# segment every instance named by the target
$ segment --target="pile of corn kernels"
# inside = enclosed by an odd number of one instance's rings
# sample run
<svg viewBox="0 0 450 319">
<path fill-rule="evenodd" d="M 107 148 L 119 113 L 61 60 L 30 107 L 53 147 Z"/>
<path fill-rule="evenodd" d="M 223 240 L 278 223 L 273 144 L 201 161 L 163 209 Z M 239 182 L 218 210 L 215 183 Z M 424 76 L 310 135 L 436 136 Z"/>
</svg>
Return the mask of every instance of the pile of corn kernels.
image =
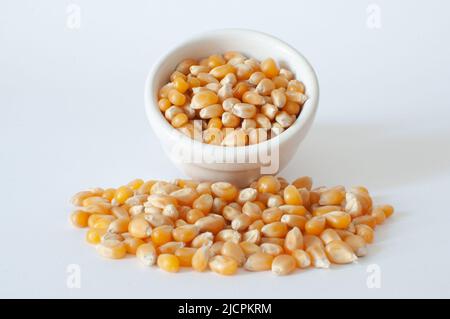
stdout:
<svg viewBox="0 0 450 319">
<path fill-rule="evenodd" d="M 182 267 L 190 267 L 199 272 L 209 270 L 224 275 L 234 275 L 240 266 L 249 271 L 261 271 L 270 270 L 279 275 L 286 275 L 298 268 L 328 268 L 330 263 L 339 264 L 351 263 L 367 253 L 366 245 L 373 242 L 375 228 L 393 214 L 394 208 L 389 205 L 373 206 L 371 197 L 365 187 L 357 186 L 346 190 L 343 186 L 312 188 L 311 177 L 300 177 L 289 184 L 283 177 L 263 176 L 242 190 L 227 182 L 197 182 L 190 180 L 177 180 L 173 182 L 135 180 L 116 189 L 105 189 L 97 188 L 77 193 L 71 200 L 77 209 L 71 214 L 71 223 L 77 227 L 88 228 L 86 235 L 87 242 L 96 246 L 99 254 L 104 257 L 116 259 L 123 258 L 128 254 L 134 255 L 146 266 L 157 264 L 160 269 L 175 273 Z"/>
<path fill-rule="evenodd" d="M 253 58 L 248 58 L 239 52 L 231 51 L 223 54 L 212 55 L 199 61 L 192 59 L 186 59 L 180 63 L 170 77 L 170 82 L 160 88 L 158 105 L 161 111 L 172 126 L 184 134 L 192 138 L 208 144 L 231 146 L 240 146 L 259 143 L 278 135 L 293 124 L 299 115 L 306 100 L 304 84 L 294 78 L 294 74 L 285 68 L 279 68 L 271 57 L 260 62 Z"/>
</svg>

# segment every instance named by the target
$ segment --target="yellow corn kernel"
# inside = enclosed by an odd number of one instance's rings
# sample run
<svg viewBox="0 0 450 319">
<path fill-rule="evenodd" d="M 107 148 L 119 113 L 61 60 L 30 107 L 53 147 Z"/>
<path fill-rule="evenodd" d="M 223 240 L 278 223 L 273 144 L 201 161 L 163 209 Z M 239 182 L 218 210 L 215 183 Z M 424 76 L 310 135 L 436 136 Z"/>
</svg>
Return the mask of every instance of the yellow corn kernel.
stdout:
<svg viewBox="0 0 450 319">
<path fill-rule="evenodd" d="M 210 128 L 221 129 L 223 125 L 222 120 L 221 121 L 220 117 L 214 117 L 210 119 L 208 123 L 208 128 Z"/>
<path fill-rule="evenodd" d="M 242 235 L 237 231 L 233 229 L 222 229 L 221 231 L 217 233 L 215 240 L 216 241 L 221 241 L 225 242 L 226 241 L 230 241 L 236 243 L 236 244 L 240 242 L 242 237 Z"/>
<path fill-rule="evenodd" d="M 297 267 L 302 269 L 307 268 L 311 266 L 311 258 L 309 254 L 303 250 L 301 249 L 296 249 L 291 253 L 292 257 L 296 260 Z"/>
<path fill-rule="evenodd" d="M 115 201 L 119 204 L 121 204 L 125 203 L 126 200 L 132 196 L 133 196 L 133 190 L 127 186 L 122 186 L 117 189 L 117 190 L 114 197 Z"/>
<path fill-rule="evenodd" d="M 333 211 L 335 212 L 331 212 L 324 215 L 329 226 L 330 226 L 337 229 L 345 229 L 348 227 L 352 220 L 351 216 L 347 213 L 340 211 Z"/>
<path fill-rule="evenodd" d="M 161 111 L 164 112 L 172 105 L 170 101 L 168 100 L 170 99 L 165 98 L 161 98 L 158 102 L 158 106 Z"/>
<path fill-rule="evenodd" d="M 189 77 L 187 81 L 189 85 L 190 88 L 192 89 L 198 87 L 202 86 L 201 85 L 201 81 L 198 78 L 194 77 Z"/>
<path fill-rule="evenodd" d="M 128 187 L 134 191 L 138 189 L 139 189 L 140 185 L 141 187 L 143 183 L 144 185 L 144 181 L 141 179 L 136 179 L 132 181 L 127 184 Z"/>
<path fill-rule="evenodd" d="M 194 224 L 200 228 L 200 232 L 210 232 L 214 234 L 216 234 L 220 231 L 225 227 L 225 220 L 222 216 L 213 214 L 209 214 L 209 215 L 199 219 Z"/>
<path fill-rule="evenodd" d="M 313 205 L 312 210 L 312 215 L 315 216 L 322 216 L 327 214 L 331 212 L 338 211 L 341 209 L 341 206 L 332 205 L 322 206 L 317 206 Z"/>
<path fill-rule="evenodd" d="M 214 117 L 209 120 L 207 128 L 212 128 L 221 129 L 223 126 L 223 124 L 220 117 Z"/>
<path fill-rule="evenodd" d="M 192 268 L 197 271 L 202 272 L 206 270 L 208 266 L 209 258 L 209 249 L 207 246 L 203 246 L 198 249 L 197 250 L 193 256 L 192 261 Z"/>
<path fill-rule="evenodd" d="M 190 224 L 194 224 L 197 220 L 203 217 L 205 217 L 205 214 L 199 209 L 192 209 L 190 210 L 189 210 L 185 217 L 186 221 Z"/>
<path fill-rule="evenodd" d="M 219 102 L 219 98 L 215 92 L 208 90 L 204 90 L 206 91 L 201 91 L 195 94 L 192 98 L 191 103 L 191 107 L 195 109 L 201 109 L 210 105 L 216 104 Z"/>
<path fill-rule="evenodd" d="M 209 266 L 211 270 L 219 274 L 224 275 L 232 275 L 236 273 L 238 268 L 238 264 L 236 260 L 230 257 L 217 255 L 219 256 L 214 256 L 209 262 Z"/>
<path fill-rule="evenodd" d="M 196 198 L 191 206 L 195 209 L 197 209 L 201 211 L 201 212 L 205 214 L 209 214 L 211 212 L 213 205 L 213 197 L 209 194 L 203 194 Z"/>
<path fill-rule="evenodd" d="M 138 188 L 136 193 L 142 195 L 149 195 L 152 187 L 156 182 L 157 181 L 150 180 L 145 182 Z"/>
<path fill-rule="evenodd" d="M 224 56 L 225 60 L 228 61 L 234 58 L 239 57 L 243 57 L 242 53 L 235 51 L 228 51 L 226 52 L 225 52 L 223 56 Z"/>
<path fill-rule="evenodd" d="M 286 224 L 290 227 L 297 227 L 304 232 L 306 223 L 308 221 L 306 217 L 297 215 L 289 214 L 284 214 L 281 218 L 281 220 L 280 221 Z"/>
<path fill-rule="evenodd" d="M 171 193 L 170 194 L 171 197 L 175 198 L 177 202 L 181 205 L 186 205 L 190 206 L 193 204 L 194 200 L 198 198 L 199 194 L 197 193 L 195 189 L 187 187 L 175 191 Z"/>
<path fill-rule="evenodd" d="M 245 231 L 249 226 L 252 222 L 251 218 L 248 215 L 244 214 L 240 214 L 240 215 L 233 219 L 231 223 L 232 230 L 233 229 L 237 231 Z"/>
<path fill-rule="evenodd" d="M 281 187 L 281 185 L 279 181 L 275 177 L 270 175 L 266 175 L 259 178 L 257 186 L 260 193 L 267 193 L 276 194 L 280 191 Z"/>
<path fill-rule="evenodd" d="M 312 245 L 306 249 L 307 253 L 310 255 L 311 259 L 312 265 L 317 268 L 329 268 L 330 266 L 330 262 L 323 247 L 319 245 Z"/>
<path fill-rule="evenodd" d="M 334 229 L 328 228 L 330 229 L 326 229 L 320 234 L 320 238 L 326 246 L 327 243 L 337 240 L 341 240 L 341 238 L 338 234 Z"/>
<path fill-rule="evenodd" d="M 264 223 L 269 224 L 275 222 L 279 222 L 284 213 L 282 210 L 277 207 L 271 207 L 273 208 L 268 208 L 263 211 L 261 215 L 261 217 L 264 222 Z"/>
<path fill-rule="evenodd" d="M 203 195 L 203 194 L 207 194 L 211 195 L 212 193 L 211 188 L 211 184 L 213 183 L 207 182 L 202 182 L 200 183 L 199 183 L 196 189 L 198 194 Z"/>
<path fill-rule="evenodd" d="M 262 227 L 261 231 L 264 236 L 268 237 L 281 238 L 285 237 L 288 231 L 287 226 L 287 225 L 281 222 L 273 222 Z"/>
<path fill-rule="evenodd" d="M 91 228 L 87 231 L 86 236 L 86 240 L 88 243 L 96 245 L 100 243 L 101 241 L 102 236 L 106 233 L 106 229 L 97 229 Z"/>
<path fill-rule="evenodd" d="M 363 237 L 359 236 L 360 235 L 349 234 L 349 235 L 345 237 L 344 242 L 350 246 L 357 257 L 361 257 L 366 255 L 367 251 L 366 242 Z"/>
<path fill-rule="evenodd" d="M 262 220 L 256 220 L 249 226 L 249 230 L 257 230 L 261 231 L 265 224 L 264 223 Z"/>
<path fill-rule="evenodd" d="M 172 235 L 173 227 L 169 225 L 163 225 L 161 226 L 155 227 L 151 233 L 151 239 L 153 243 L 156 247 L 158 247 L 172 241 L 173 239 Z"/>
<path fill-rule="evenodd" d="M 109 225 L 115 220 L 115 217 L 110 215 L 105 215 L 93 214 L 89 216 L 88 221 L 88 225 L 90 228 L 101 229 L 108 229 Z"/>
<path fill-rule="evenodd" d="M 261 209 L 259 205 L 253 202 L 247 201 L 242 207 L 242 213 L 245 214 L 251 218 L 249 219 L 253 222 L 252 223 L 261 218 L 262 216 Z"/>
<path fill-rule="evenodd" d="M 377 225 L 384 223 L 384 222 L 386 218 L 385 214 L 382 208 L 378 207 L 376 207 L 372 209 L 371 216 L 374 217 Z"/>
<path fill-rule="evenodd" d="M 198 248 L 212 244 L 212 243 L 214 239 L 214 235 L 210 232 L 205 232 L 196 236 L 192 241 L 190 245 L 192 246 L 190 247 Z"/>
<path fill-rule="evenodd" d="M 143 238 L 147 238 L 151 235 L 152 231 L 152 227 L 150 225 L 145 219 L 141 218 L 134 218 L 129 222 L 128 227 L 128 231 L 133 237 L 143 239 Z"/>
<path fill-rule="evenodd" d="M 297 262 L 296 262 L 295 258 L 290 255 L 283 254 L 275 257 L 272 263 L 272 272 L 278 275 L 285 275 L 289 274 L 295 270 L 297 266 Z"/>
<path fill-rule="evenodd" d="M 184 93 L 189 89 L 189 85 L 185 79 L 183 77 L 179 76 L 174 79 L 173 80 L 174 86 L 177 91 L 183 94 Z"/>
<path fill-rule="evenodd" d="M 93 190 L 86 191 L 82 191 L 75 194 L 71 199 L 71 203 L 75 206 L 82 206 L 83 201 L 87 198 L 94 196 L 100 196 L 103 194 L 103 190 L 101 189 L 97 190 L 99 191 L 91 191 Z"/>
<path fill-rule="evenodd" d="M 241 100 L 244 93 L 250 90 L 250 87 L 246 82 L 242 81 L 240 82 L 238 82 L 233 89 L 233 96 L 236 98 Z"/>
<path fill-rule="evenodd" d="M 139 246 L 136 251 L 136 256 L 140 261 L 140 262 L 146 266 L 151 266 L 155 264 L 156 263 L 157 255 L 156 249 L 152 243 L 146 243 Z"/>
<path fill-rule="evenodd" d="M 225 182 L 216 182 L 211 185 L 211 189 L 214 195 L 226 201 L 231 201 L 235 199 L 238 194 L 238 192 L 237 188 L 233 185 L 229 183 Z"/>
<path fill-rule="evenodd" d="M 307 215 L 308 211 L 307 210 L 304 206 L 300 205 L 281 205 L 283 206 L 279 206 L 279 209 L 283 211 L 286 214 L 290 214 L 294 215 L 303 216 Z"/>
<path fill-rule="evenodd" d="M 273 81 L 267 78 L 265 78 L 261 80 L 256 87 L 256 92 L 264 96 L 271 96 L 274 105 L 278 106 L 273 95 L 270 94 L 274 92 L 275 92 L 275 85 Z"/>
<path fill-rule="evenodd" d="M 168 272 L 178 272 L 180 267 L 180 262 L 176 256 L 172 254 L 162 254 L 158 256 L 157 260 L 157 264 L 159 268 Z"/>
<path fill-rule="evenodd" d="M 300 177 L 293 181 L 292 184 L 293 185 L 297 188 L 305 188 L 310 191 L 312 187 L 312 178 L 308 176 L 302 176 L 304 177 Z"/>
<path fill-rule="evenodd" d="M 221 255 L 229 257 L 235 260 L 238 264 L 238 266 L 242 266 L 245 263 L 246 259 L 245 253 L 243 251 L 240 245 L 237 243 L 229 241 L 226 241 L 223 245 L 221 249 Z"/>
<path fill-rule="evenodd" d="M 169 93 L 172 89 L 173 91 L 173 83 L 168 83 L 162 87 L 161 88 L 159 91 L 159 93 L 158 97 L 161 98 L 168 98 Z"/>
<path fill-rule="evenodd" d="M 394 213 L 394 207 L 392 205 L 384 204 L 386 205 L 381 205 L 379 206 L 383 211 L 385 213 L 385 217 L 388 218 Z"/>
<path fill-rule="evenodd" d="M 252 229 L 254 230 L 249 230 L 244 233 L 242 237 L 242 241 L 247 242 L 258 244 L 260 243 L 261 239 L 261 234 L 260 230 L 256 229 Z M 240 240 L 240 239 L 236 241 L 239 242 Z M 239 233 L 238 233 L 239 235 L 241 234 Z"/>
<path fill-rule="evenodd" d="M 86 198 L 82 202 L 82 206 L 86 207 L 93 206 L 101 206 L 103 209 L 103 207 L 107 209 L 111 208 L 111 206 L 110 202 L 106 199 L 100 196 L 94 196 Z"/>
<path fill-rule="evenodd" d="M 358 225 L 363 224 L 369 226 L 373 229 L 375 228 L 377 224 L 376 219 L 374 216 L 366 215 L 358 217 L 357 217 L 353 219 L 353 223 L 355 226 Z"/>
<path fill-rule="evenodd" d="M 304 247 L 307 248 L 317 245 L 322 247 L 323 249 L 324 247 L 324 245 L 322 241 L 318 236 L 305 234 L 304 237 Z"/>
<path fill-rule="evenodd" d="M 276 89 L 281 88 L 287 88 L 289 80 L 284 77 L 285 76 L 280 75 L 278 76 L 276 76 L 272 79 Z"/>
<path fill-rule="evenodd" d="M 345 198 L 345 192 L 342 191 L 337 189 L 331 189 L 325 191 L 320 194 L 319 204 L 322 205 L 340 205 Z"/>
<path fill-rule="evenodd" d="M 357 258 L 352 249 L 348 244 L 340 240 L 336 240 L 329 243 L 325 246 L 325 250 L 328 257 L 330 261 L 336 264 L 345 264 L 353 262 L 358 259 Z"/>
<path fill-rule="evenodd" d="M 113 240 L 114 241 L 118 241 L 123 242 L 124 238 L 121 234 L 112 233 L 107 231 L 101 238 L 101 242 L 109 241 Z"/>
<path fill-rule="evenodd" d="M 192 265 L 192 261 L 193 257 L 197 250 L 196 248 L 188 247 L 181 247 L 183 248 L 179 248 L 175 251 L 175 255 L 178 259 L 181 267 L 191 267 Z"/>
<path fill-rule="evenodd" d="M 262 72 L 258 71 L 253 73 L 252 74 L 249 79 L 248 82 L 252 84 L 253 85 L 257 85 L 265 78 L 265 74 Z"/>
<path fill-rule="evenodd" d="M 272 78 L 278 75 L 279 74 L 279 70 L 277 66 L 275 61 L 271 58 L 269 58 L 261 62 L 261 70 L 267 77 Z"/>
<path fill-rule="evenodd" d="M 124 242 L 126 249 L 127 253 L 130 254 L 135 255 L 138 248 L 140 246 L 146 243 L 142 239 L 131 237 L 127 237 L 129 238 L 125 238 L 123 242 Z"/>
<path fill-rule="evenodd" d="M 210 257 L 218 255 L 221 253 L 221 250 L 225 242 L 223 241 L 216 241 L 211 245 L 209 250 L 210 256 Z"/>
<path fill-rule="evenodd" d="M 124 219 L 120 218 L 122 219 L 117 219 L 111 222 L 108 227 L 108 232 L 117 234 L 121 234 L 127 232 L 128 230 L 129 219 L 128 218 Z"/>
<path fill-rule="evenodd" d="M 251 242 L 245 241 L 241 242 L 239 244 L 246 257 L 248 257 L 256 253 L 261 252 L 261 248 L 256 244 Z"/>
<path fill-rule="evenodd" d="M 177 65 L 176 70 L 186 75 L 189 73 L 189 69 L 192 65 L 196 65 L 198 63 L 196 60 L 192 59 L 186 59 L 182 61 Z"/>
<path fill-rule="evenodd" d="M 282 111 L 283 111 L 291 115 L 298 115 L 300 112 L 301 108 L 300 104 L 297 103 L 292 101 L 287 101 L 283 108 L 282 106 Z"/>
<path fill-rule="evenodd" d="M 356 230 L 356 234 L 360 236 L 364 239 L 366 243 L 372 243 L 374 239 L 374 233 L 373 229 L 369 226 L 364 224 L 360 224 L 355 226 Z"/>
<path fill-rule="evenodd" d="M 301 196 L 299 192 L 295 186 L 291 185 L 288 185 L 284 190 L 283 194 L 285 203 L 289 205 L 303 205 L 303 201 Z"/>
<path fill-rule="evenodd" d="M 187 78 L 187 76 L 181 72 L 177 71 L 174 71 L 170 76 L 170 81 L 175 82 L 176 79 L 179 78 L 186 80 Z"/>
<path fill-rule="evenodd" d="M 169 100 L 173 105 L 180 106 L 184 105 L 186 102 L 186 96 L 175 89 L 173 89 L 169 91 L 168 98 Z"/>
<path fill-rule="evenodd" d="M 116 240 L 106 240 L 108 241 L 101 242 L 97 247 L 97 252 L 103 257 L 114 259 L 120 259 L 126 256 L 126 248 L 124 243 Z"/>
<path fill-rule="evenodd" d="M 83 228 L 88 226 L 88 220 L 90 216 L 90 214 L 86 212 L 79 210 L 77 210 L 72 213 L 70 218 L 72 223 L 75 227 Z"/>
<path fill-rule="evenodd" d="M 182 242 L 177 242 L 173 241 L 164 244 L 158 247 L 157 250 L 159 254 L 173 254 L 180 248 L 186 247 L 185 246 L 186 244 Z"/>
<path fill-rule="evenodd" d="M 178 113 L 173 117 L 171 121 L 171 125 L 176 128 L 179 128 L 186 124 L 189 120 L 187 115 L 184 113 Z"/>
<path fill-rule="evenodd" d="M 326 224 L 326 220 L 324 217 L 320 216 L 316 216 L 307 221 L 305 225 L 305 230 L 306 234 L 313 235 L 320 235 L 325 228 Z"/>
<path fill-rule="evenodd" d="M 295 227 L 294 227 L 287 233 L 285 239 L 284 248 L 286 252 L 291 253 L 295 250 L 299 249 L 303 249 L 304 245 L 303 241 L 303 237 L 302 233 L 299 228 Z"/>
<path fill-rule="evenodd" d="M 209 56 L 207 60 L 208 61 L 208 65 L 210 68 L 214 68 L 225 64 L 226 62 L 224 58 L 220 55 L 216 54 Z"/>
<path fill-rule="evenodd" d="M 113 188 L 107 188 L 109 189 L 105 189 L 104 193 L 103 191 L 102 197 L 110 202 L 112 201 L 115 195 L 116 190 Z"/>
<path fill-rule="evenodd" d="M 290 80 L 287 86 L 287 90 L 291 91 L 295 91 L 303 94 L 304 92 L 305 94 L 305 87 L 303 83 L 297 80 Z"/>
<path fill-rule="evenodd" d="M 256 252 L 248 257 L 247 261 L 245 263 L 244 268 L 249 271 L 264 271 L 269 270 L 272 268 L 272 264 L 274 257 L 271 255 L 266 253 L 260 252 Z"/>
<path fill-rule="evenodd" d="M 236 70 L 235 67 L 229 64 L 223 64 L 225 65 L 220 65 L 213 68 L 209 73 L 218 79 L 223 79 L 227 74 L 231 73 L 235 73 Z"/>
<path fill-rule="evenodd" d="M 372 207 L 372 200 L 366 189 L 361 187 L 353 187 L 350 192 L 355 195 L 357 199 L 361 205 L 362 214 L 366 214 L 369 213 Z"/>
<path fill-rule="evenodd" d="M 167 195 L 159 194 L 153 194 L 148 197 L 148 202 L 153 206 L 162 209 L 166 206 L 170 204 L 177 206 L 178 204 L 178 200 L 173 197 Z"/>
<path fill-rule="evenodd" d="M 261 244 L 274 244 L 280 247 L 281 247 L 281 252 L 283 252 L 284 251 L 282 247 L 284 247 L 285 241 L 285 239 L 284 238 L 266 237 L 262 237 L 261 240 Z"/>
<path fill-rule="evenodd" d="M 127 205 L 123 205 L 119 206 L 115 206 L 111 208 L 112 215 L 118 219 L 129 219 L 130 216 L 128 212 L 128 208 Z"/>
<path fill-rule="evenodd" d="M 260 95 L 256 92 L 252 91 L 248 91 L 244 93 L 242 97 L 242 102 L 251 104 L 252 105 L 261 105 L 265 104 L 265 100 L 263 96 Z M 239 104 L 241 103 L 238 103 L 235 105 Z"/>
<path fill-rule="evenodd" d="M 175 241 L 188 243 L 189 242 L 193 240 L 199 233 L 199 227 L 194 225 L 183 225 L 185 226 L 180 226 L 172 230 L 172 235 Z"/>
</svg>

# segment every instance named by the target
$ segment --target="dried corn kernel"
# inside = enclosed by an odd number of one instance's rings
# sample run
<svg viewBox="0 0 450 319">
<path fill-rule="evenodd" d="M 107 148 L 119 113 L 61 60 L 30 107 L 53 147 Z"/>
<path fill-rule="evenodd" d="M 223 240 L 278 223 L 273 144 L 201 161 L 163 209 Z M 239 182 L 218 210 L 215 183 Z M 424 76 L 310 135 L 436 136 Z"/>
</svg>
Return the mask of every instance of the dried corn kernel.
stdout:
<svg viewBox="0 0 450 319">
<path fill-rule="evenodd" d="M 274 259 L 272 263 L 272 272 L 273 272 L 278 275 L 286 275 L 294 271 L 297 266 L 297 263 L 295 259 L 290 255 L 279 255 L 274 258 Z"/>
<path fill-rule="evenodd" d="M 157 264 L 160 269 L 170 272 L 178 272 L 180 267 L 180 262 L 177 257 L 177 256 L 170 254 L 162 254 L 158 256 L 157 260 Z"/>
</svg>

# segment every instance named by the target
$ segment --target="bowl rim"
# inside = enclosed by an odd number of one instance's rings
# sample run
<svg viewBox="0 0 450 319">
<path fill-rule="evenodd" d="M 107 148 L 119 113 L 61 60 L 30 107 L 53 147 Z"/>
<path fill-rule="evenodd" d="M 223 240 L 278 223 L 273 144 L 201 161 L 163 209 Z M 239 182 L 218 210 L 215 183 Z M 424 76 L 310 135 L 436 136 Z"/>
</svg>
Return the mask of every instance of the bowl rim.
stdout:
<svg viewBox="0 0 450 319">
<path fill-rule="evenodd" d="M 258 152 L 263 148 L 273 147 L 274 143 L 280 145 L 293 137 L 305 127 L 308 127 L 308 123 L 313 120 L 318 106 L 319 98 L 319 87 L 317 75 L 310 63 L 298 50 L 282 40 L 272 35 L 263 32 L 250 29 L 240 28 L 222 28 L 198 33 L 189 37 L 173 46 L 159 57 L 150 69 L 145 82 L 144 94 L 146 115 L 153 129 L 157 134 L 156 126 L 160 129 L 164 130 L 169 134 L 174 134 L 179 141 L 185 144 L 189 143 L 194 147 L 200 147 L 207 151 L 213 152 L 231 148 L 235 152 L 246 152 L 251 153 Z M 307 73 L 311 76 L 312 82 L 306 89 L 308 93 L 307 109 L 302 109 L 301 116 L 297 118 L 294 124 L 274 138 L 265 141 L 260 143 L 242 146 L 228 146 L 208 144 L 193 139 L 185 135 L 172 127 L 162 114 L 158 107 L 158 99 L 154 94 L 154 90 L 156 79 L 156 75 L 161 66 L 166 60 L 170 56 L 174 53 L 190 43 L 196 41 L 215 35 L 222 34 L 243 34 L 250 34 L 254 36 L 265 38 L 269 42 L 275 43 L 290 52 L 304 63 L 306 67 L 302 73 Z"/>
</svg>

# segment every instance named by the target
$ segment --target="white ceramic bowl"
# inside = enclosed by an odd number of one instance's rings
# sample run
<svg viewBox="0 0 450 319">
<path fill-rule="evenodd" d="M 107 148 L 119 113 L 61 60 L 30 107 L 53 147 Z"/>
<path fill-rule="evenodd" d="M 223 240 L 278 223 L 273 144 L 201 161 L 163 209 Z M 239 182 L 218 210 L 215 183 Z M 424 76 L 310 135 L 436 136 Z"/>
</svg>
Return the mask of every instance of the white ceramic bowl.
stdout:
<svg viewBox="0 0 450 319">
<path fill-rule="evenodd" d="M 147 77 L 145 89 L 145 106 L 148 119 L 170 160 L 188 176 L 196 180 L 227 181 L 243 186 L 255 179 L 262 174 L 275 174 L 286 166 L 293 156 L 309 130 L 314 119 L 319 99 L 319 90 L 317 78 L 313 69 L 306 59 L 298 51 L 279 39 L 263 33 L 249 30 L 235 29 L 223 29 L 198 35 L 185 41 L 169 51 L 156 62 Z M 225 52 L 230 50 L 239 51 L 250 57 L 261 60 L 271 56 L 282 67 L 286 67 L 294 72 L 295 76 L 305 84 L 306 92 L 308 97 L 298 118 L 293 125 L 283 132 L 278 137 L 256 145 L 236 147 L 226 147 L 205 144 L 187 137 L 173 128 L 162 115 L 157 104 L 157 96 L 159 88 L 168 82 L 169 76 L 174 70 L 177 64 L 185 58 L 201 58 L 212 54 Z M 230 160 L 232 155 L 235 160 Z"/>
</svg>

